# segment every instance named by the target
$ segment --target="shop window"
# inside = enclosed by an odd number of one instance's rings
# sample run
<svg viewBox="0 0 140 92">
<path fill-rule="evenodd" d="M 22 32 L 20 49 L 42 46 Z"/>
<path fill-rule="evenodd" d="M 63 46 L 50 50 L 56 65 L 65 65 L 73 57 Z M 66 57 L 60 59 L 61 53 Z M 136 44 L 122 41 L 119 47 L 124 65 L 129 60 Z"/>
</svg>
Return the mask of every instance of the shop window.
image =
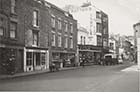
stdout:
<svg viewBox="0 0 140 92">
<path fill-rule="evenodd" d="M 45 65 L 46 58 L 46 54 L 44 53 L 42 53 L 41 56 L 41 64 L 44 65 Z"/>
<path fill-rule="evenodd" d="M 17 25 L 17 23 L 11 22 L 10 27 L 10 38 L 16 38 Z"/>
<path fill-rule="evenodd" d="M 33 57 L 31 52 L 27 52 L 27 57 L 26 55 L 27 61 L 26 62 L 27 66 L 31 66 L 32 64 Z"/>
<path fill-rule="evenodd" d="M 40 53 L 35 53 L 36 57 L 36 65 L 41 65 L 40 57 Z"/>
</svg>

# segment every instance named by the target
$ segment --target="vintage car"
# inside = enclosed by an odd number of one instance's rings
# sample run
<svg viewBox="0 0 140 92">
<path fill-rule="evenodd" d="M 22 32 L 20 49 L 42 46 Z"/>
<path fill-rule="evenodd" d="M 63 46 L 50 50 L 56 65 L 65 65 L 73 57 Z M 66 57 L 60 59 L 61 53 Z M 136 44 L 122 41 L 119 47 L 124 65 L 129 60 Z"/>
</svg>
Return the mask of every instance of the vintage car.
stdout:
<svg viewBox="0 0 140 92">
<path fill-rule="evenodd" d="M 117 54 L 109 53 L 110 54 L 105 54 L 104 57 L 104 61 L 105 65 L 113 65 L 118 64 L 118 61 Z"/>
</svg>

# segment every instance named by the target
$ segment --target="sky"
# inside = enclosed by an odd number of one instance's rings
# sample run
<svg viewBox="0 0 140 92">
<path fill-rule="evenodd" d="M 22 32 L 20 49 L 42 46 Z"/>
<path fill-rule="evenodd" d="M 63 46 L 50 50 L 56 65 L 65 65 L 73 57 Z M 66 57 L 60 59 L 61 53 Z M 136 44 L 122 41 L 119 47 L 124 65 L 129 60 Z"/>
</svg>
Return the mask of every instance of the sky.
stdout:
<svg viewBox="0 0 140 92">
<path fill-rule="evenodd" d="M 95 6 L 101 10 L 102 10 L 106 13 L 108 14 L 109 18 L 109 33 L 111 33 L 123 35 L 133 35 L 134 31 L 133 28 L 133 24 L 134 24 L 140 21 L 140 0 L 46 0 L 52 3 L 61 8 L 62 8 L 66 5 L 75 5 L 79 6 L 83 4 L 84 2 L 88 1 L 92 1 Z"/>
</svg>

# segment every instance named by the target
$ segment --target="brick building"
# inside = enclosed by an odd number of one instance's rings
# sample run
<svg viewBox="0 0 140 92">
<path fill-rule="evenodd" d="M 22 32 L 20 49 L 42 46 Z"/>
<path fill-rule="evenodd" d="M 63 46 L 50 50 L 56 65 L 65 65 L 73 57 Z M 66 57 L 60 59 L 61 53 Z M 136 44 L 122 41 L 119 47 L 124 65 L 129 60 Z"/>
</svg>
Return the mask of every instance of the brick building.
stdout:
<svg viewBox="0 0 140 92">
<path fill-rule="evenodd" d="M 40 70 L 49 69 L 49 64 L 52 63 L 57 57 L 57 61 L 62 61 L 64 58 L 71 59 L 75 57 L 77 47 L 77 21 L 73 19 L 72 15 L 62 10 L 56 6 L 44 0 L 0 0 L 0 53 L 0 70 L 5 72 L 6 74 L 9 70 L 11 74 L 12 73 L 24 72 Z"/>
<path fill-rule="evenodd" d="M 50 7 L 51 6 L 50 10 L 51 20 L 51 29 L 50 34 L 51 38 L 50 45 L 51 43 L 50 54 L 50 61 L 54 63 L 59 62 L 60 66 L 61 67 L 65 67 L 68 62 L 70 66 L 73 66 L 75 64 L 77 45 L 77 21 L 73 19 L 72 15 L 70 13 L 66 12 L 63 10 L 59 8 L 54 5 L 49 3 Z"/>
</svg>

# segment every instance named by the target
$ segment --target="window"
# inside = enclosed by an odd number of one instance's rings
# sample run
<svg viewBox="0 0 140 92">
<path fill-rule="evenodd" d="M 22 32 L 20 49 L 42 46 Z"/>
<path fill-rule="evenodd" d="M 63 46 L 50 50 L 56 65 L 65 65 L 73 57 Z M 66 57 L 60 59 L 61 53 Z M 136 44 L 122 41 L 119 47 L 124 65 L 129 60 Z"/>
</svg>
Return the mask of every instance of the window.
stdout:
<svg viewBox="0 0 140 92">
<path fill-rule="evenodd" d="M 71 22 L 70 27 L 70 32 L 73 33 L 73 24 Z"/>
<path fill-rule="evenodd" d="M 17 25 L 17 23 L 11 22 L 10 27 L 10 38 L 16 38 Z"/>
<path fill-rule="evenodd" d="M 99 34 L 100 31 L 100 23 L 97 23 L 96 25 L 96 29 Z"/>
<path fill-rule="evenodd" d="M 4 29 L 3 24 L 3 20 L 4 19 L 0 18 L 0 36 L 3 36 L 4 34 Z"/>
<path fill-rule="evenodd" d="M 86 38 L 84 36 L 84 46 L 86 42 Z"/>
<path fill-rule="evenodd" d="M 62 38 L 60 34 L 58 37 L 58 47 L 61 47 L 62 42 Z"/>
<path fill-rule="evenodd" d="M 55 16 L 52 16 L 51 19 L 51 26 L 54 27 L 55 27 Z"/>
<path fill-rule="evenodd" d="M 16 0 L 11 0 L 11 13 L 16 13 Z"/>
<path fill-rule="evenodd" d="M 3 6 L 2 1 L 2 0 L 0 0 L 0 9 L 2 9 L 2 4 Z"/>
<path fill-rule="evenodd" d="M 70 48 L 73 48 L 73 38 L 71 36 L 70 41 Z"/>
<path fill-rule="evenodd" d="M 81 36 L 81 45 L 83 42 L 83 36 Z"/>
<path fill-rule="evenodd" d="M 112 43 L 110 43 L 110 49 L 113 50 L 114 48 L 114 44 Z"/>
<path fill-rule="evenodd" d="M 68 24 L 69 23 L 65 22 L 65 32 L 69 31 L 68 30 Z"/>
<path fill-rule="evenodd" d="M 38 32 L 33 32 L 33 46 L 38 46 L 39 39 L 39 35 Z"/>
<path fill-rule="evenodd" d="M 41 65 L 41 61 L 40 58 L 40 56 L 41 58 L 40 53 L 34 53 L 34 54 L 36 58 L 36 65 Z"/>
<path fill-rule="evenodd" d="M 61 29 L 62 28 L 62 24 L 61 19 L 58 19 L 58 29 Z"/>
<path fill-rule="evenodd" d="M 41 53 L 41 64 L 44 65 L 45 65 L 46 58 L 46 54 L 45 53 Z"/>
<path fill-rule="evenodd" d="M 101 18 L 101 16 L 100 12 L 96 12 L 96 18 Z"/>
<path fill-rule="evenodd" d="M 97 36 L 97 45 L 100 46 L 102 45 L 102 37 L 101 36 Z"/>
<path fill-rule="evenodd" d="M 54 33 L 52 35 L 52 46 L 53 46 L 57 45 L 55 43 L 55 39 L 56 37 Z"/>
<path fill-rule="evenodd" d="M 26 61 L 26 65 L 28 66 L 32 65 L 33 57 L 31 52 L 27 52 L 27 57 L 26 55 L 27 60 Z"/>
<path fill-rule="evenodd" d="M 38 27 L 39 25 L 39 11 L 38 10 L 34 10 L 33 13 L 33 26 Z"/>
<path fill-rule="evenodd" d="M 69 38 L 65 37 L 65 48 L 68 48 L 68 39 Z"/>
</svg>

